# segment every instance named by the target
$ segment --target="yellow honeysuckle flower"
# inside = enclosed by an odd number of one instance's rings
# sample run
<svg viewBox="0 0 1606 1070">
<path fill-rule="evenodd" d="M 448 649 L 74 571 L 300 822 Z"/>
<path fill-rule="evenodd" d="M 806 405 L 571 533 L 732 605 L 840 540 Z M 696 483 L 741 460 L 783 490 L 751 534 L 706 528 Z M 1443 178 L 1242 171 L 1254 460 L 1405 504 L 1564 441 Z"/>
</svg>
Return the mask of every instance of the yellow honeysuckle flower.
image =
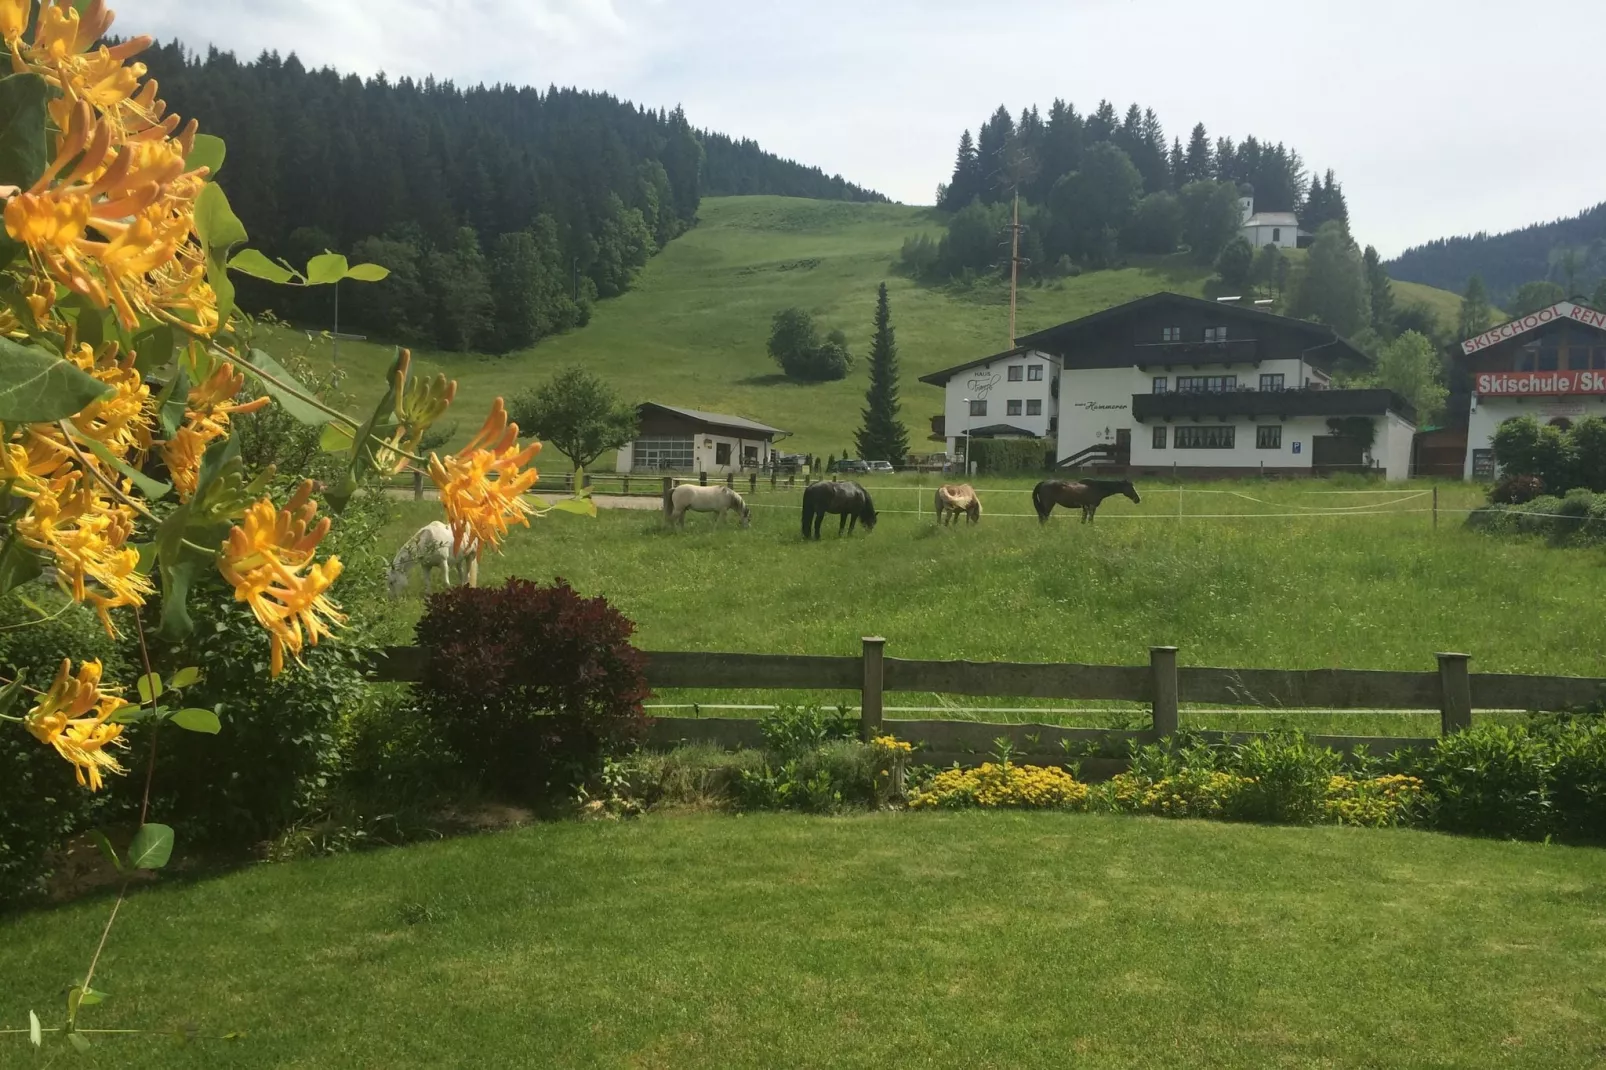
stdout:
<svg viewBox="0 0 1606 1070">
<path fill-rule="evenodd" d="M 0 0 L 0 38 L 8 48 L 15 48 L 20 38 L 27 28 L 31 5 L 29 0 Z"/>
<path fill-rule="evenodd" d="M 309 528 L 317 506 L 311 501 L 312 481 L 305 480 L 282 510 L 267 497 L 249 506 L 239 524 L 231 529 L 218 558 L 219 572 L 234 586 L 236 599 L 248 603 L 260 624 L 271 634 L 271 671 L 275 677 L 283 670 L 285 649 L 299 661 L 304 642 L 314 645 L 345 619 L 335 603 L 324 595 L 343 571 L 339 558 L 332 557 L 323 563 L 313 564 L 313 551 L 331 526 L 327 516 Z"/>
<path fill-rule="evenodd" d="M 32 499 L 29 508 L 13 519 L 13 533 L 31 548 L 53 555 L 67 590 L 76 601 L 93 603 L 108 634 L 118 635 L 108 610 L 121 606 L 140 606 L 153 590 L 150 580 L 138 572 L 139 552 L 126 544 L 134 529 L 134 510 L 103 495 L 99 483 L 75 468 L 36 488 L 18 487 L 17 492 Z M 89 591 L 89 580 L 98 585 L 104 593 Z"/>
<path fill-rule="evenodd" d="M 511 523 L 527 524 L 533 508 L 521 497 L 539 478 L 536 469 L 522 470 L 539 452 L 542 444 L 533 441 L 522 450 L 517 449 L 518 425 L 509 422 L 502 397 L 497 398 L 482 428 L 460 452 L 442 459 L 432 453 L 428 467 L 453 531 L 455 552 L 468 545 L 499 546 Z"/>
<path fill-rule="evenodd" d="M 102 773 L 123 773 L 123 768 L 106 748 L 111 745 L 127 746 L 121 738 L 123 726 L 109 723 L 111 717 L 129 703 L 100 689 L 102 666 L 99 660 L 83 661 L 76 677 L 71 673 L 71 661 L 64 658 L 51 687 L 24 719 L 25 726 L 37 739 L 54 747 L 63 758 L 73 764 L 78 783 L 96 792 L 103 785 Z"/>
</svg>

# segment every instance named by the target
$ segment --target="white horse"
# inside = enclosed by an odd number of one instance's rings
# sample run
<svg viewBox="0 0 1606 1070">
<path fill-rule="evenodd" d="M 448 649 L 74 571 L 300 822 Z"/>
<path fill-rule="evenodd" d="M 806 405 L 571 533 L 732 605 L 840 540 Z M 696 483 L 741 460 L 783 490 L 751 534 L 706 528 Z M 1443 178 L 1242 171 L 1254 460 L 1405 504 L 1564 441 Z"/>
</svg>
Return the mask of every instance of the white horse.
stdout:
<svg viewBox="0 0 1606 1070">
<path fill-rule="evenodd" d="M 452 586 L 454 568 L 461 584 L 477 587 L 478 544 L 471 539 L 460 554 L 453 552 L 453 536 L 450 526 L 436 520 L 422 528 L 397 552 L 388 570 L 388 581 L 391 598 L 398 598 L 405 589 L 410 575 L 415 567 L 422 569 L 425 596 L 430 593 L 430 575 L 436 569 L 441 570 L 443 585 Z"/>
<path fill-rule="evenodd" d="M 727 511 L 734 510 L 740 515 L 742 528 L 750 525 L 750 510 L 741 495 L 726 485 L 705 486 L 690 484 L 681 484 L 674 488 L 665 502 L 665 518 L 671 524 L 683 527 L 685 512 L 689 511 L 717 513 L 717 522 L 723 522 Z"/>
</svg>

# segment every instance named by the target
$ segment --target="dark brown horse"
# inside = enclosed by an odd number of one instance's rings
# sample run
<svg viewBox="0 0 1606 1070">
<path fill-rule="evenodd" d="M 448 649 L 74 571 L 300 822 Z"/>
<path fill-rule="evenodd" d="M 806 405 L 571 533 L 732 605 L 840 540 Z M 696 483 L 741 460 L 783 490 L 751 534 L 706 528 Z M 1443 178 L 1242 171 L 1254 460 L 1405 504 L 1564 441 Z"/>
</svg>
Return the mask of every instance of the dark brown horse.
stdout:
<svg viewBox="0 0 1606 1070">
<path fill-rule="evenodd" d="M 1129 480 L 1088 480 L 1078 481 L 1049 480 L 1038 483 L 1032 493 L 1033 503 L 1041 523 L 1046 523 L 1054 506 L 1081 507 L 1083 523 L 1092 523 L 1099 504 L 1106 498 L 1120 493 L 1135 503 L 1141 502 L 1138 494 Z"/>
</svg>

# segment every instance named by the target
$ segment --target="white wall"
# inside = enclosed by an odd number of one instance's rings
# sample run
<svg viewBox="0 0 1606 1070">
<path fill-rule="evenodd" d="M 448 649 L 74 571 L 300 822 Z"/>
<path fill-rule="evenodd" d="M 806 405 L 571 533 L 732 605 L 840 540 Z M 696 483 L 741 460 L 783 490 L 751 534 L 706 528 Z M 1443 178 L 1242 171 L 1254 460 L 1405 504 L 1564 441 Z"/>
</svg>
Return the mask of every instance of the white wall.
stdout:
<svg viewBox="0 0 1606 1070">
<path fill-rule="evenodd" d="M 1263 225 L 1245 226 L 1241 228 L 1242 235 L 1257 249 L 1268 245 L 1275 244 L 1283 248 L 1293 248 L 1297 247 L 1298 228 L 1295 224 L 1275 226 Z"/>
<path fill-rule="evenodd" d="M 1044 353 L 1032 352 L 960 371 L 949 380 L 945 391 L 944 422 L 948 455 L 953 458 L 963 452 L 966 427 L 976 428 L 1003 423 L 1046 437 L 1050 419 L 1059 412 L 1051 393 L 1052 381 L 1058 373 L 1058 363 Z M 966 397 L 988 402 L 986 416 L 970 417 Z M 1026 380 L 1026 366 L 1041 365 L 1043 378 L 1035 382 Z M 1042 402 L 1041 415 L 1026 416 L 1026 402 L 1034 399 Z M 1013 365 L 1022 366 L 1022 381 L 1008 381 L 1008 368 Z M 1007 415 L 1009 400 L 1020 400 L 1022 412 L 1019 416 Z"/>
<path fill-rule="evenodd" d="M 1463 477 L 1471 480 L 1473 472 L 1473 450 L 1492 448 L 1492 438 L 1500 423 L 1507 419 L 1529 414 L 1543 424 L 1561 416 L 1575 422 L 1587 416 L 1606 417 L 1606 396 L 1588 395 L 1570 395 L 1564 398 L 1474 396 L 1469 416 L 1468 441 Z"/>
<path fill-rule="evenodd" d="M 1134 432 L 1132 462 L 1134 467 L 1242 467 L 1248 475 L 1262 468 L 1310 468 L 1313 436 L 1328 433 L 1324 417 L 1293 417 L 1285 421 L 1272 417 L 1254 419 L 1239 417 L 1223 422 L 1214 418 L 1197 421 L 1178 419 L 1169 422 L 1153 419 Z M 1176 428 L 1183 426 L 1235 426 L 1233 449 L 1176 449 L 1175 444 Z M 1281 447 L 1274 449 L 1256 448 L 1257 426 L 1281 425 Z M 1153 449 L 1153 426 L 1162 425 L 1168 427 L 1166 449 Z"/>
<path fill-rule="evenodd" d="M 1392 411 L 1382 418 L 1377 429 L 1372 453 L 1374 461 L 1385 470 L 1385 478 L 1390 481 L 1409 479 L 1411 455 L 1416 427 Z"/>
<path fill-rule="evenodd" d="M 742 438 L 735 435 L 710 431 L 706 429 L 693 434 L 694 466 L 693 471 L 723 474 L 740 470 L 744 467 L 743 454 L 744 448 L 756 448 L 758 458 L 756 464 L 760 466 L 768 464 L 771 454 L 770 444 L 762 438 Z M 633 471 L 633 445 L 626 445 L 618 450 L 615 470 L 622 473 Z M 716 463 L 717 447 L 721 443 L 729 444 L 731 448 L 730 464 L 722 465 Z"/>
</svg>

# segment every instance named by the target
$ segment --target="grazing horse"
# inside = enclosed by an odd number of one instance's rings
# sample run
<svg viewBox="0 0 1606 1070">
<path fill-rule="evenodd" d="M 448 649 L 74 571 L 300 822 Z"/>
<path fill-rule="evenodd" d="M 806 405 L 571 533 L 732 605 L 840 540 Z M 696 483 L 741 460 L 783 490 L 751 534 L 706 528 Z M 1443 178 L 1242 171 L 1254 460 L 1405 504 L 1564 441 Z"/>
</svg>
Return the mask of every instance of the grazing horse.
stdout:
<svg viewBox="0 0 1606 1070">
<path fill-rule="evenodd" d="M 1083 523 L 1092 523 L 1098 506 L 1106 498 L 1119 493 L 1137 504 L 1141 499 L 1129 480 L 1090 480 L 1079 481 L 1050 480 L 1038 483 L 1032 493 L 1033 503 L 1041 523 L 1046 523 L 1054 506 L 1081 507 Z"/>
<path fill-rule="evenodd" d="M 397 552 L 388 570 L 388 583 L 391 599 L 399 598 L 414 567 L 422 569 L 425 596 L 430 593 L 430 575 L 436 569 L 442 570 L 444 586 L 451 586 L 454 567 L 461 584 L 477 586 L 478 544 L 471 540 L 460 553 L 453 553 L 454 540 L 450 526 L 437 520 L 422 528 Z"/>
<path fill-rule="evenodd" d="M 956 520 L 961 513 L 966 514 L 970 523 L 978 523 L 982 510 L 979 498 L 969 484 L 959 485 L 941 485 L 935 492 L 935 507 L 939 523 L 945 525 Z"/>
<path fill-rule="evenodd" d="M 735 510 L 741 518 L 741 527 L 748 527 L 750 523 L 750 510 L 741 495 L 726 485 L 705 486 L 689 484 L 682 484 L 675 487 L 665 499 L 665 520 L 672 524 L 684 527 L 684 518 L 687 511 L 716 513 L 716 522 L 724 522 L 726 511 Z"/>
<path fill-rule="evenodd" d="M 839 537 L 845 527 L 850 533 L 858 523 L 863 522 L 867 532 L 873 530 L 877 517 L 871 498 L 862 486 L 855 481 L 814 483 L 806 488 L 803 495 L 802 520 L 802 534 L 805 539 L 819 539 L 821 524 L 826 513 L 840 514 Z"/>
</svg>

